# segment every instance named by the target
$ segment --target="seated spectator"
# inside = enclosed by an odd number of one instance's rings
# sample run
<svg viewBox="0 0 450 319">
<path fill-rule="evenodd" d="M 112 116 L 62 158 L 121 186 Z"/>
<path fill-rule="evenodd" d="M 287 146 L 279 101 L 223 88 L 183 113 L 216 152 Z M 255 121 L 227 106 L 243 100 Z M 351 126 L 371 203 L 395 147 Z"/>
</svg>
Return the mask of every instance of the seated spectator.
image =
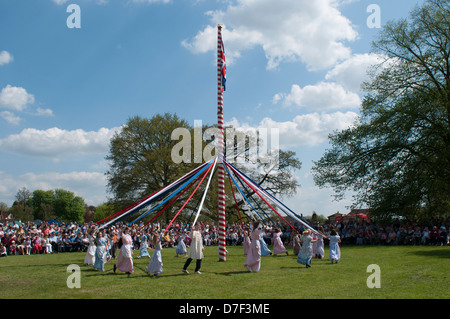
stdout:
<svg viewBox="0 0 450 319">
<path fill-rule="evenodd" d="M 422 236 L 421 243 L 425 245 L 428 245 L 430 241 L 430 234 L 428 228 L 429 227 L 425 227 L 425 228 L 422 233 Z"/>
<path fill-rule="evenodd" d="M 430 232 L 430 242 L 433 246 L 434 245 L 438 244 L 439 236 L 439 228 L 438 230 L 437 226 L 433 226 L 432 230 Z"/>
<path fill-rule="evenodd" d="M 33 241 L 32 252 L 34 254 L 41 254 L 43 250 L 41 244 L 41 238 L 39 236 L 35 236 Z"/>
<path fill-rule="evenodd" d="M 393 230 L 392 228 L 388 235 L 387 242 L 388 245 L 393 245 L 397 243 L 396 238 L 397 240 L 397 235 L 395 231 L 394 232 L 394 228 Z"/>
<path fill-rule="evenodd" d="M 416 226 L 414 232 L 413 237 L 413 241 L 414 245 L 419 245 L 421 241 L 422 235 L 422 231 L 421 233 L 420 227 Z"/>
<path fill-rule="evenodd" d="M 0 243 L 0 257 L 5 257 L 7 256 L 7 252 L 6 247 L 2 244 L 4 243 Z"/>
<path fill-rule="evenodd" d="M 16 241 L 13 239 L 11 242 L 11 243 L 9 247 L 9 251 L 11 255 L 15 255 L 17 254 L 17 250 Z"/>
</svg>

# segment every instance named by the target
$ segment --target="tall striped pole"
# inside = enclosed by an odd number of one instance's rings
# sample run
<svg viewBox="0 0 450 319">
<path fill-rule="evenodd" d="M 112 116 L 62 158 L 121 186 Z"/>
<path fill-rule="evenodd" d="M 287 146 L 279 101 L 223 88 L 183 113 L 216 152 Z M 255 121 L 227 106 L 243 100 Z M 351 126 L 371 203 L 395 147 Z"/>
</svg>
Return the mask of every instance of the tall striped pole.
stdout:
<svg viewBox="0 0 450 319">
<path fill-rule="evenodd" d="M 223 165 L 224 151 L 224 131 L 223 108 L 223 97 L 222 74 L 223 61 L 222 56 L 222 26 L 218 24 L 217 58 L 218 92 L 218 161 L 218 215 L 219 225 L 218 229 L 219 245 L 219 261 L 226 261 L 226 232 L 225 203 L 225 170 Z"/>
</svg>

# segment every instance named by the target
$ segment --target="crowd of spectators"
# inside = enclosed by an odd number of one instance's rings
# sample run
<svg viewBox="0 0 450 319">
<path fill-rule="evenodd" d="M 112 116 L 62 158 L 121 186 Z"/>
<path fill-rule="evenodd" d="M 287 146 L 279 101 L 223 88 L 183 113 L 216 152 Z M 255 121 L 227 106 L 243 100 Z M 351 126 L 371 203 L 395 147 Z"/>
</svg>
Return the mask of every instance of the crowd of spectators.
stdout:
<svg viewBox="0 0 450 319">
<path fill-rule="evenodd" d="M 88 232 L 89 224 L 68 223 L 68 224 L 42 222 L 38 224 L 32 222 L 19 223 L 0 224 L 0 256 L 60 253 L 67 252 L 85 252 L 89 244 Z M 407 222 L 395 221 L 388 225 L 379 225 L 365 221 L 348 220 L 335 223 L 328 222 L 314 225 L 317 230 L 320 226 L 326 236 L 330 233 L 331 228 L 335 228 L 341 239 L 341 245 L 437 245 L 442 246 L 449 245 L 448 231 L 450 224 L 448 220 L 436 225 L 419 225 Z M 141 240 L 146 236 L 150 237 L 151 231 L 157 226 L 164 234 L 161 245 L 165 248 L 176 247 L 179 238 L 184 238 L 188 245 L 190 240 L 188 236 L 191 225 L 187 223 L 174 224 L 166 233 L 165 226 L 158 223 L 147 226 L 135 224 L 130 226 L 134 245 L 134 249 L 139 249 Z M 282 232 L 281 240 L 286 245 L 291 247 L 295 233 L 301 234 L 304 229 L 303 225 L 293 223 L 295 230 L 277 220 L 275 225 L 271 223 L 263 224 L 262 238 L 268 245 L 272 244 L 273 233 L 279 228 Z M 227 246 L 243 245 L 245 231 L 250 229 L 251 222 L 247 223 L 228 223 L 226 229 L 226 242 Z M 218 244 L 218 228 L 212 223 L 201 223 L 202 235 L 205 246 L 213 246 Z M 117 224 L 102 230 L 113 244 L 117 242 L 120 235 L 120 230 L 127 224 Z"/>
</svg>

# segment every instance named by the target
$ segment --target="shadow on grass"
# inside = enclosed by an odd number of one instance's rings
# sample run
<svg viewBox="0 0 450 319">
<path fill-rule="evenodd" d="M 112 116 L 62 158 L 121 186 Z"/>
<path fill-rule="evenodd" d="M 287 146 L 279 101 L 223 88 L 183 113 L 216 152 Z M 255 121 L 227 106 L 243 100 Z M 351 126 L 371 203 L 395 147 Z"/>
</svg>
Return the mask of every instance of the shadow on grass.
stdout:
<svg viewBox="0 0 450 319">
<path fill-rule="evenodd" d="M 212 272 L 216 275 L 220 275 L 227 276 L 243 274 L 248 274 L 251 272 L 244 270 L 240 271 L 236 271 L 222 272 Z"/>
<path fill-rule="evenodd" d="M 442 247 L 439 249 L 426 250 L 410 251 L 409 254 L 410 254 L 427 257 L 434 257 L 439 258 L 450 259 L 450 249 L 446 249 L 443 247 Z"/>
</svg>

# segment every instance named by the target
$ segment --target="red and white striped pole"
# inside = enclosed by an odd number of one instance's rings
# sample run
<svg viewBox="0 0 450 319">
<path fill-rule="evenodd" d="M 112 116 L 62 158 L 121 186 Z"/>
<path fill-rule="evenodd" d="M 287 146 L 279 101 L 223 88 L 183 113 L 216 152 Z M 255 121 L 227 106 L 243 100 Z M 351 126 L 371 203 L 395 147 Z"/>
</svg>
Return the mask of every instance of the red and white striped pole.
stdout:
<svg viewBox="0 0 450 319">
<path fill-rule="evenodd" d="M 219 261 L 226 261 L 226 229 L 225 206 L 225 170 L 223 165 L 224 151 L 224 131 L 223 108 L 223 96 L 222 73 L 223 62 L 222 55 L 222 26 L 218 24 L 217 60 L 218 90 L 218 165 L 218 215 L 219 225 L 218 229 L 219 245 Z"/>
</svg>

